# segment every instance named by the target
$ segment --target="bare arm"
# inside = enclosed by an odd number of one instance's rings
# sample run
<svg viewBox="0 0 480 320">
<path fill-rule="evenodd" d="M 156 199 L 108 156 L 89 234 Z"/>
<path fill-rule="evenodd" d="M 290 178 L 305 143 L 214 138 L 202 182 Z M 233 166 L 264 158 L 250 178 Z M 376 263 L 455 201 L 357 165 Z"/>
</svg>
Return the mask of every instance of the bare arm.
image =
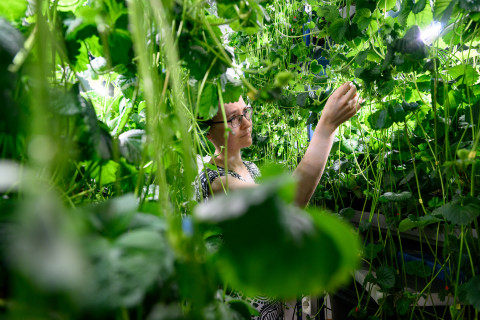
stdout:
<svg viewBox="0 0 480 320">
<path fill-rule="evenodd" d="M 339 125 L 352 117 L 360 108 L 356 88 L 348 82 L 341 86 L 331 95 L 326 104 L 309 146 L 302 160 L 292 175 L 298 179 L 297 193 L 295 199 L 296 204 L 302 207 L 307 205 L 322 176 L 333 142 L 336 131 Z M 228 176 L 228 189 L 232 190 L 251 187 L 255 187 L 256 183 L 242 181 L 231 176 Z M 223 192 L 227 185 L 225 176 L 216 178 L 212 183 L 212 190 L 214 194 Z"/>
<path fill-rule="evenodd" d="M 309 146 L 302 160 L 296 169 L 294 175 L 298 181 L 297 191 L 295 199 L 296 204 L 302 207 L 307 205 L 321 178 L 332 146 L 336 130 L 340 124 L 348 120 L 358 111 L 360 107 L 356 90 L 354 86 L 347 82 L 337 89 L 328 100 L 325 106 Z"/>
</svg>

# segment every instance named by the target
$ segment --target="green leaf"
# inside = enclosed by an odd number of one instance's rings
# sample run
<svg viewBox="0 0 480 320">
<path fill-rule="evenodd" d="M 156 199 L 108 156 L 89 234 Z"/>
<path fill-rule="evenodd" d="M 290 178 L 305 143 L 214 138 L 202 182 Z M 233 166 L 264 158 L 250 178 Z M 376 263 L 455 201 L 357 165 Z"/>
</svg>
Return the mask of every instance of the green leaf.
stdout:
<svg viewBox="0 0 480 320">
<path fill-rule="evenodd" d="M 353 218 L 355 214 L 355 210 L 349 207 L 348 208 L 344 208 L 339 211 L 339 215 L 346 219 L 347 220 L 349 220 Z"/>
<path fill-rule="evenodd" d="M 377 269 L 376 274 L 376 282 L 383 290 L 392 288 L 395 284 L 395 273 L 396 275 L 395 269 L 391 267 L 382 266 Z"/>
<path fill-rule="evenodd" d="M 119 120 L 112 133 L 113 136 L 118 137 L 123 130 L 129 119 L 134 110 L 134 107 L 133 102 L 123 96 L 121 102 L 120 100 L 119 108 L 121 112 Z"/>
<path fill-rule="evenodd" d="M 317 10 L 317 14 L 322 17 L 324 17 L 327 22 L 332 22 L 337 20 L 340 16 L 339 11 L 336 5 L 327 5 L 323 6 L 323 5 L 318 9 Z"/>
<path fill-rule="evenodd" d="M 436 0 L 435 2 L 433 14 L 434 19 L 438 21 L 439 20 L 441 21 L 442 25 L 447 25 L 448 22 L 454 10 L 455 6 L 458 2 L 458 0 Z"/>
<path fill-rule="evenodd" d="M 198 108 L 198 113 L 201 118 L 206 119 L 210 119 L 215 116 L 218 110 L 218 101 L 217 88 L 214 84 L 206 83 L 201 94 L 200 100 Z"/>
<path fill-rule="evenodd" d="M 111 160 L 105 163 L 106 164 L 101 165 L 94 170 L 92 171 L 92 175 L 100 186 L 102 186 L 113 183 L 117 180 L 117 170 L 119 166 L 117 162 Z"/>
<path fill-rule="evenodd" d="M 368 9 L 364 8 L 355 12 L 355 16 L 353 18 L 353 22 L 357 24 L 358 25 L 358 29 L 361 31 L 365 30 L 370 24 L 370 22 L 372 19 L 372 12 Z"/>
<path fill-rule="evenodd" d="M 222 17 L 228 20 L 228 19 L 232 19 L 237 17 L 238 16 L 236 11 L 235 9 L 235 5 L 233 4 L 226 4 L 218 3 L 217 6 L 217 12 L 218 16 Z"/>
<path fill-rule="evenodd" d="M 109 34 L 108 39 L 109 50 L 111 59 L 112 66 L 123 65 L 128 66 L 131 62 L 134 57 L 133 52 L 133 45 L 130 33 L 128 31 L 121 29 L 115 29 L 115 31 Z"/>
<path fill-rule="evenodd" d="M 297 95 L 296 100 L 297 105 L 303 108 L 306 106 L 306 102 L 308 97 L 308 93 L 306 92 L 302 92 Z"/>
<path fill-rule="evenodd" d="M 403 0 L 401 5 L 400 14 L 399 12 L 398 20 L 400 24 L 401 25 L 405 27 L 407 22 L 408 17 L 412 9 L 413 5 L 413 1 L 411 0 Z"/>
<path fill-rule="evenodd" d="M 348 21 L 343 19 L 337 19 L 330 25 L 328 29 L 328 33 L 336 43 L 343 43 L 344 38 L 348 28 Z"/>
<path fill-rule="evenodd" d="M 464 197 L 459 199 L 454 200 L 433 211 L 432 214 L 437 214 L 441 215 L 448 221 L 454 224 L 459 225 L 468 225 L 480 215 L 480 200 L 472 197 Z"/>
<path fill-rule="evenodd" d="M 421 260 L 417 260 L 419 261 L 410 261 L 405 263 L 405 272 L 410 275 L 417 276 L 423 278 L 429 277 L 432 273 L 432 269 L 428 266 Z"/>
<path fill-rule="evenodd" d="M 417 14 L 424 10 L 426 6 L 426 0 L 417 0 L 415 4 L 413 5 L 412 12 L 415 14 Z"/>
<path fill-rule="evenodd" d="M 405 219 L 401 221 L 398 227 L 399 231 L 402 232 L 409 230 L 413 228 L 422 228 L 428 225 L 435 223 L 441 222 L 442 220 L 430 214 L 428 214 L 428 215 L 417 217 L 413 215 L 410 215 Z"/>
<path fill-rule="evenodd" d="M 231 103 L 239 101 L 243 91 L 241 84 L 238 84 L 230 80 L 226 83 L 225 88 L 222 92 L 222 96 L 224 104 L 225 103 Z"/>
<path fill-rule="evenodd" d="M 377 257 L 378 253 L 380 253 L 383 249 L 383 245 L 381 244 L 376 244 L 368 243 L 363 249 L 363 257 L 369 260 L 372 260 Z"/>
<path fill-rule="evenodd" d="M 458 84 L 465 84 L 468 86 L 470 86 L 476 83 L 480 77 L 477 70 L 475 68 L 470 65 L 458 65 L 449 69 L 448 72 L 454 79 L 459 79 Z"/>
<path fill-rule="evenodd" d="M 393 122 L 392 121 L 388 115 L 388 111 L 387 109 L 383 109 L 376 112 L 368 116 L 367 120 L 372 128 L 377 130 L 379 129 L 383 129 L 387 128 L 391 126 Z"/>
<path fill-rule="evenodd" d="M 74 12 L 79 7 L 83 6 L 87 0 L 59 0 L 58 3 L 57 10 L 63 12 L 71 11 Z"/>
<path fill-rule="evenodd" d="M 310 65 L 310 69 L 312 73 L 317 74 L 321 72 L 323 70 L 323 66 L 318 64 L 318 62 L 317 60 L 313 60 Z"/>
<path fill-rule="evenodd" d="M 389 107 L 388 111 L 393 122 L 404 122 L 406 114 L 403 108 L 400 104 L 396 104 L 393 106 Z"/>
<path fill-rule="evenodd" d="M 121 154 L 130 162 L 139 165 L 142 159 L 142 155 L 143 145 L 145 141 L 145 131 L 138 129 L 133 129 L 120 134 L 118 138 L 119 142 L 119 149 Z"/>
<path fill-rule="evenodd" d="M 378 4 L 378 8 L 386 12 L 394 8 L 396 4 L 397 1 L 395 0 L 380 0 Z"/>
<path fill-rule="evenodd" d="M 356 63 L 361 66 L 363 66 L 365 63 L 365 59 L 366 61 L 369 52 L 370 51 L 366 50 L 358 53 L 358 54 L 355 58 L 355 63 Z"/>
<path fill-rule="evenodd" d="M 64 116 L 71 116 L 82 113 L 82 109 L 77 98 L 76 93 L 78 89 L 78 84 L 73 89 L 66 93 L 62 91 L 54 91 L 52 97 L 53 95 L 52 102 L 52 108 L 55 113 Z"/>
<path fill-rule="evenodd" d="M 396 306 L 396 309 L 400 316 L 401 315 L 406 315 L 407 313 L 410 309 L 410 305 L 414 302 L 413 299 L 402 297 L 395 302 Z"/>
<path fill-rule="evenodd" d="M 262 293 L 269 296 L 286 297 L 293 297 L 302 292 L 319 293 L 328 288 L 335 288 L 347 279 L 351 270 L 357 266 L 358 244 L 356 237 L 349 226 L 336 217 L 314 210 L 308 215 L 296 207 L 286 205 L 278 196 L 279 190 L 292 181 L 275 178 L 253 189 L 238 190 L 227 197 L 219 196 L 205 205 L 196 206 L 195 218 L 203 225 L 216 225 L 222 228 L 224 243 L 213 259 L 224 281 L 248 295 Z"/>
<path fill-rule="evenodd" d="M 281 71 L 275 76 L 274 85 L 274 86 L 279 87 L 283 87 L 287 85 L 288 85 L 289 81 L 293 79 L 294 77 L 294 76 L 291 72 L 287 71 Z M 312 62 L 312 66 L 314 62 L 318 62 L 315 60 Z"/>
<path fill-rule="evenodd" d="M 113 238 L 125 232 L 131 220 L 137 209 L 137 202 L 133 194 L 128 194 L 113 198 L 107 201 L 92 205 L 85 206 L 84 211 L 89 212 L 89 219 L 92 227 L 102 235 Z"/>
<path fill-rule="evenodd" d="M 28 1 L 26 0 L 10 0 L 6 1 L 0 1 L 0 16 L 4 17 L 9 20 L 12 21 L 18 20 L 23 17 L 24 17 L 28 6 Z"/>
<path fill-rule="evenodd" d="M 420 107 L 418 103 L 414 102 L 408 103 L 405 101 L 403 101 L 402 104 L 403 109 L 407 112 L 407 113 L 416 111 Z"/>
<path fill-rule="evenodd" d="M 412 14 L 409 14 L 407 21 L 407 25 L 417 25 L 422 29 L 426 28 L 431 25 L 431 24 L 433 20 L 433 13 L 431 9 L 430 2 L 431 1 L 427 0 L 425 3 L 425 7 L 419 13 L 415 14 L 414 14 L 412 10 Z M 416 7 L 414 5 L 412 8 Z"/>
<path fill-rule="evenodd" d="M 300 58 L 301 57 L 303 57 L 306 53 L 306 46 L 304 42 L 299 42 L 301 43 L 294 44 L 291 46 L 291 50 L 294 55 Z"/>
<path fill-rule="evenodd" d="M 459 2 L 459 6 L 462 10 L 463 9 L 468 12 L 480 12 L 480 4 L 478 1 L 470 0 L 460 0 Z"/>
<path fill-rule="evenodd" d="M 414 59 L 422 59 L 426 57 L 428 53 L 425 45 L 421 39 L 421 34 L 420 29 L 416 24 L 408 30 L 403 38 L 395 40 L 392 47 L 393 47 L 395 51 L 404 54 L 411 54 Z"/>
<path fill-rule="evenodd" d="M 90 299 L 94 305 L 113 308 L 118 307 L 133 307 L 142 302 L 148 289 L 164 281 L 173 274 L 174 266 L 174 256 L 164 236 L 157 232 L 147 229 L 137 229 L 128 232 L 119 237 L 113 245 L 97 243 L 91 243 L 93 254 L 95 281 L 95 287 Z"/>
<path fill-rule="evenodd" d="M 392 192 L 387 192 L 380 196 L 379 200 L 383 202 L 402 202 L 407 200 L 411 198 L 412 196 L 411 192 L 407 191 L 403 191 L 403 192 L 396 193 Z"/>
<path fill-rule="evenodd" d="M 394 80 L 390 80 L 383 83 L 382 84 L 379 88 L 378 90 L 381 96 L 387 96 L 391 94 L 395 87 L 395 82 Z"/>
<path fill-rule="evenodd" d="M 476 276 L 472 278 L 469 281 L 461 286 L 463 286 L 463 294 L 465 297 L 466 302 L 472 305 L 476 310 L 480 310 L 480 276 Z"/>
</svg>

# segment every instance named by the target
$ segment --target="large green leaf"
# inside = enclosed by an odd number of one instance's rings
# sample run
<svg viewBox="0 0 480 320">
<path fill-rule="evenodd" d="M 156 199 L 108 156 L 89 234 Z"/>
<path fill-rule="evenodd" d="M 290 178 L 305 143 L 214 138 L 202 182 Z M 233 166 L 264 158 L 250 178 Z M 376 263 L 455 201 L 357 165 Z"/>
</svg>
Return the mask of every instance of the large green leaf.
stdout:
<svg viewBox="0 0 480 320">
<path fill-rule="evenodd" d="M 25 16 L 26 11 L 28 6 L 28 1 L 26 0 L 10 0 L 6 1 L 0 1 L 0 16 L 4 17 L 9 20 L 12 21 L 17 20 Z"/>
<path fill-rule="evenodd" d="M 242 94 L 243 90 L 242 83 L 238 80 L 234 79 L 230 77 L 225 74 L 222 74 L 221 78 L 221 82 L 226 84 L 225 85 L 222 89 L 223 102 L 228 103 L 237 102 Z"/>
<path fill-rule="evenodd" d="M 480 310 L 480 276 L 476 276 L 472 278 L 466 283 L 461 285 L 461 296 L 465 301 L 473 306 L 476 310 Z"/>
<path fill-rule="evenodd" d="M 421 260 L 417 260 L 419 261 L 410 261 L 405 263 L 405 272 L 410 275 L 417 276 L 423 278 L 429 277 L 432 273 L 432 269 L 428 266 Z"/>
<path fill-rule="evenodd" d="M 335 216 L 312 210 L 309 216 L 297 208 L 286 205 L 277 194 L 285 183 L 276 179 L 253 189 L 240 190 L 228 196 L 219 197 L 205 205 L 197 207 L 195 218 L 203 225 L 219 225 L 223 230 L 224 244 L 213 258 L 222 278 L 233 287 L 248 294 L 262 293 L 271 296 L 294 297 L 301 293 L 319 293 L 328 288 L 336 288 L 349 277 L 349 273 L 356 266 L 358 257 L 358 242 L 351 229 Z"/>
<path fill-rule="evenodd" d="M 412 196 L 411 192 L 407 191 L 402 191 L 404 192 L 393 193 L 395 192 L 387 192 L 382 195 L 379 200 L 383 202 L 400 202 L 405 201 L 411 198 Z"/>
<path fill-rule="evenodd" d="M 413 5 L 412 12 L 415 14 L 417 14 L 424 10 L 426 5 L 426 0 L 417 0 L 415 4 Z"/>
<path fill-rule="evenodd" d="M 433 14 L 435 20 L 440 20 L 442 24 L 442 25 L 446 25 L 448 22 L 453 12 L 455 7 L 458 2 L 458 0 L 436 0 L 435 2 Z"/>
<path fill-rule="evenodd" d="M 448 221 L 454 224 L 461 225 L 467 225 L 469 224 L 480 215 L 480 202 L 477 198 L 469 197 L 464 197 L 459 199 L 454 200 L 433 211 L 433 214 L 437 214 L 441 215 Z"/>
<path fill-rule="evenodd" d="M 324 18 L 328 22 L 332 22 L 337 20 L 340 16 L 338 8 L 336 5 L 324 5 L 326 6 L 322 6 L 317 9 L 316 8 L 317 13 L 319 16 Z"/>
<path fill-rule="evenodd" d="M 393 80 L 388 80 L 390 81 L 386 81 L 379 86 L 378 90 L 379 94 L 383 96 L 387 96 L 391 94 L 395 87 L 395 81 Z"/>
<path fill-rule="evenodd" d="M 342 43 L 343 41 L 348 28 L 348 21 L 343 19 L 337 19 L 332 23 L 328 29 L 328 33 L 332 38 L 335 42 Z"/>
<path fill-rule="evenodd" d="M 428 0 L 422 2 L 417 0 L 415 4 L 412 7 L 412 13 L 408 17 L 407 21 L 407 25 L 418 25 L 422 30 L 429 27 L 432 23 L 433 19 L 433 13 L 430 5 L 430 1 Z M 418 13 L 413 12 L 416 7 L 418 11 Z"/>
<path fill-rule="evenodd" d="M 475 68 L 470 65 L 458 65 L 453 67 L 448 70 L 449 74 L 455 79 L 459 79 L 458 84 L 465 84 L 468 86 L 470 86 L 476 83 L 480 77 L 478 72 Z"/>
<path fill-rule="evenodd" d="M 389 127 L 392 125 L 392 121 L 388 115 L 388 111 L 387 109 L 383 109 L 383 110 L 376 111 L 376 112 L 370 115 L 369 115 L 367 119 L 370 125 L 373 129 L 384 129 Z"/>
<path fill-rule="evenodd" d="M 460 8 L 465 10 L 468 12 L 480 12 L 480 4 L 478 1 L 470 0 L 459 0 L 459 6 Z"/>
<path fill-rule="evenodd" d="M 394 268 L 385 266 L 382 266 L 377 269 L 376 274 L 376 282 L 383 290 L 392 288 L 395 284 L 395 275 L 396 273 Z"/>
<path fill-rule="evenodd" d="M 365 259 L 372 260 L 377 257 L 377 256 L 384 248 L 382 244 L 376 244 L 368 243 L 363 249 L 363 254 L 362 254 Z"/>
<path fill-rule="evenodd" d="M 413 5 L 413 1 L 411 0 L 403 0 L 401 6 L 400 13 L 398 17 L 398 20 L 401 25 L 404 26 L 406 25 L 407 21 L 409 15 L 412 10 Z"/>
<path fill-rule="evenodd" d="M 392 106 L 388 109 L 390 117 L 391 118 L 393 122 L 404 122 L 406 114 L 403 108 L 400 104 L 394 104 L 396 105 Z"/>
<path fill-rule="evenodd" d="M 317 60 L 313 60 L 310 65 L 310 69 L 312 73 L 317 74 L 321 72 L 323 70 L 323 66 L 318 64 L 318 62 Z"/>
<path fill-rule="evenodd" d="M 380 0 L 378 4 L 378 8 L 386 12 L 394 8 L 395 6 L 397 1 L 395 0 Z"/>
<path fill-rule="evenodd" d="M 430 214 L 425 216 L 417 217 L 413 215 L 410 215 L 405 219 L 401 221 L 398 228 L 400 232 L 403 232 L 417 227 L 421 228 L 430 224 L 441 222 L 442 220 Z"/>
<path fill-rule="evenodd" d="M 206 83 L 201 94 L 200 101 L 198 108 L 198 113 L 201 118 L 206 119 L 210 119 L 215 116 L 218 110 L 218 99 L 217 88 L 214 84 Z"/>
<path fill-rule="evenodd" d="M 404 54 L 409 54 L 412 58 L 416 60 L 418 59 L 422 59 L 426 57 L 428 53 L 427 49 L 425 45 L 421 39 L 421 34 L 420 29 L 416 24 L 408 30 L 403 38 L 395 40 L 392 47 L 397 52 Z"/>
<path fill-rule="evenodd" d="M 94 269 L 97 282 L 90 297 L 92 304 L 110 308 L 121 307 L 133 307 L 140 303 L 149 289 L 165 280 L 174 272 L 174 257 L 165 237 L 160 233 L 147 229 L 138 229 L 122 234 L 112 245 L 103 242 L 91 243 L 93 253 Z"/>
<path fill-rule="evenodd" d="M 146 138 L 144 130 L 137 129 L 133 129 L 125 132 L 119 135 L 118 139 L 119 143 L 119 149 L 121 154 L 130 162 L 136 164 L 140 164 L 142 157 L 142 148 Z"/>
<path fill-rule="evenodd" d="M 126 231 L 129 224 L 138 207 L 136 199 L 133 194 L 127 194 L 122 196 L 116 197 L 104 202 L 98 204 L 86 206 L 83 210 L 88 212 L 91 226 L 99 233 L 107 237 L 113 238 L 121 234 Z"/>
</svg>

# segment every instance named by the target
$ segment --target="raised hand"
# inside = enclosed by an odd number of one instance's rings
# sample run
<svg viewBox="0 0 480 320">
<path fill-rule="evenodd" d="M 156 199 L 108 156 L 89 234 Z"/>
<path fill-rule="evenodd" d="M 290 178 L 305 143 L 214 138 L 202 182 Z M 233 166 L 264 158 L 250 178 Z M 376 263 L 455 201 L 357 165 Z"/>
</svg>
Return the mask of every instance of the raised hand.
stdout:
<svg viewBox="0 0 480 320">
<path fill-rule="evenodd" d="M 334 92 L 329 98 L 324 108 L 317 128 L 320 127 L 326 134 L 332 134 L 339 126 L 341 124 L 352 117 L 360 110 L 363 100 L 358 97 L 356 87 L 351 82 L 347 82 L 334 91 Z"/>
</svg>

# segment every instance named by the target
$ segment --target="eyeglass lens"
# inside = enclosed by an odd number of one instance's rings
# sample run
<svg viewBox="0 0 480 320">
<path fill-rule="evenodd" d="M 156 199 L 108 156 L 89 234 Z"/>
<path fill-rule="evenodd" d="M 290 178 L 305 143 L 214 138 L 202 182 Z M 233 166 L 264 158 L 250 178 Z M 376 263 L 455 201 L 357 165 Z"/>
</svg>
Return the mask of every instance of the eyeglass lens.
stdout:
<svg viewBox="0 0 480 320">
<path fill-rule="evenodd" d="M 239 115 L 233 118 L 231 124 L 233 128 L 239 127 L 242 122 L 244 116 L 247 120 L 251 120 L 251 117 L 253 113 L 253 109 L 250 107 L 246 107 L 243 115 Z"/>
</svg>

